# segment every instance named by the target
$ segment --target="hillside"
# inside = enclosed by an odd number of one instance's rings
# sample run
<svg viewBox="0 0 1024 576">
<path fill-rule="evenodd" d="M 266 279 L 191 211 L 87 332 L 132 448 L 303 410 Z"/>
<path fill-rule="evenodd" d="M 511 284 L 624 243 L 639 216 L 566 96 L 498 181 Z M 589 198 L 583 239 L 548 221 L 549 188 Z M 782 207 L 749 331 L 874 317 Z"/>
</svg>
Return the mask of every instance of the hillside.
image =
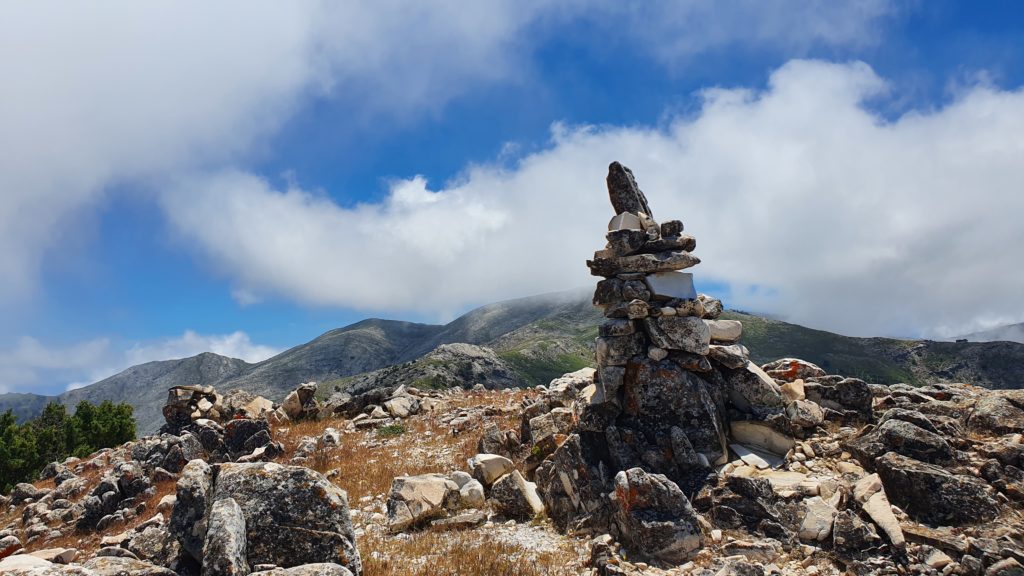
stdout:
<svg viewBox="0 0 1024 576">
<path fill-rule="evenodd" d="M 965 339 L 971 342 L 982 342 L 1005 341 L 1024 343 L 1024 323 L 1018 323 L 997 327 L 989 330 L 981 331 L 958 337 L 957 339 Z"/>
<path fill-rule="evenodd" d="M 223 391 L 240 388 L 277 400 L 301 382 L 318 381 L 345 388 L 403 384 L 427 380 L 470 386 L 491 381 L 516 386 L 543 384 L 562 374 L 592 364 L 592 345 L 601 313 L 590 304 L 590 293 L 577 290 L 513 300 L 480 307 L 444 326 L 372 319 L 331 331 L 255 365 L 209 353 L 186 359 L 152 362 L 137 366 L 97 383 L 58 396 L 59 401 L 72 406 L 84 398 L 96 403 L 105 399 L 129 401 L 135 408 L 141 434 L 155 431 L 162 420 L 159 410 L 168 387 L 181 384 L 211 385 Z M 922 384 L 931 381 L 965 381 L 987 387 L 1012 389 L 1024 387 L 1024 344 L 1009 342 L 942 342 L 849 337 L 730 310 L 723 317 L 743 321 L 743 340 L 754 360 L 761 363 L 788 356 L 802 357 L 832 372 L 852 375 L 871 382 Z M 50 398 L 28 394 L 0 394 L 0 410 L 12 409 L 21 419 L 37 414 Z M 437 347 L 457 342 L 492 349 L 500 362 L 479 360 L 489 352 L 448 347 L 441 356 L 455 365 L 440 370 Z M 459 374 L 471 374 L 470 378 L 459 379 Z"/>
</svg>

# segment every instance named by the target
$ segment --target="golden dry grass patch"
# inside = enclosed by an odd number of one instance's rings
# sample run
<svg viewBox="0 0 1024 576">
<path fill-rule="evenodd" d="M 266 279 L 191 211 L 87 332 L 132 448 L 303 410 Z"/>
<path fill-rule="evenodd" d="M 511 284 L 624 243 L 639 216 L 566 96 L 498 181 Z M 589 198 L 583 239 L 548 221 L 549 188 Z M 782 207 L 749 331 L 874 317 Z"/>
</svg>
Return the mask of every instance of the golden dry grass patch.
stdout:
<svg viewBox="0 0 1024 576">
<path fill-rule="evenodd" d="M 579 574 L 584 562 L 570 540 L 555 534 L 551 535 L 553 545 L 541 550 L 533 550 L 498 537 L 484 529 L 446 532 L 423 531 L 394 536 L 383 534 L 367 534 L 357 539 L 365 576 L 558 576 Z"/>
</svg>

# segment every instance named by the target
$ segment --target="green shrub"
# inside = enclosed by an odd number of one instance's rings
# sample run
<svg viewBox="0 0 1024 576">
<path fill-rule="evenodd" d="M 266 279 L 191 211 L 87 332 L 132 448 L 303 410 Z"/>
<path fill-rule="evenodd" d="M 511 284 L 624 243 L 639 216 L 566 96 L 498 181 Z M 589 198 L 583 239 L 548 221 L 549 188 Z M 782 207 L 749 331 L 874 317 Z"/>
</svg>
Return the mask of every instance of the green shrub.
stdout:
<svg viewBox="0 0 1024 576">
<path fill-rule="evenodd" d="M 394 423 L 378 428 L 377 431 L 378 436 L 383 437 L 395 437 L 403 434 L 407 431 L 403 423 Z"/>
<path fill-rule="evenodd" d="M 100 449 L 118 445 L 135 438 L 135 423 L 131 407 L 127 404 L 105 401 L 97 406 L 83 400 L 78 405 L 74 414 L 69 416 L 64 405 L 53 402 L 49 403 L 40 416 L 19 425 L 10 410 L 0 416 L 0 492 L 7 493 L 16 483 L 33 481 L 47 464 L 73 456 L 84 457 Z"/>
</svg>

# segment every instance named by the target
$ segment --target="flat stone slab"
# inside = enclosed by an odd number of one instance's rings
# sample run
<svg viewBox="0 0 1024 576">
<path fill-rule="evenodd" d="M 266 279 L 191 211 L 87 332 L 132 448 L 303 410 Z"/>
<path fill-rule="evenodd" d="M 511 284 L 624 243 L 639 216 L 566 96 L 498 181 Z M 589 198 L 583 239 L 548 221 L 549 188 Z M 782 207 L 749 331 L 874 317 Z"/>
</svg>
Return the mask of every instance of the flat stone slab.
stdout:
<svg viewBox="0 0 1024 576">
<path fill-rule="evenodd" d="M 772 466 L 765 460 L 743 445 L 734 443 L 729 446 L 745 464 L 760 469 L 767 469 Z"/>
<path fill-rule="evenodd" d="M 776 430 L 766 423 L 758 421 L 732 421 L 730 425 L 730 435 L 736 442 L 749 446 L 756 446 L 777 455 L 784 455 L 795 446 L 795 439 Z"/>
<path fill-rule="evenodd" d="M 692 300 L 697 298 L 697 294 L 694 288 L 692 273 L 688 273 L 676 271 L 668 271 L 650 275 L 646 278 L 647 284 L 654 298 Z"/>
<path fill-rule="evenodd" d="M 638 216 L 632 213 L 624 212 L 615 215 L 610 221 L 608 227 L 608 231 L 625 230 L 644 230 L 643 224 Z"/>
<path fill-rule="evenodd" d="M 587 262 L 592 275 L 610 277 L 621 274 L 640 273 L 645 274 L 686 269 L 696 265 L 700 263 L 700 259 L 687 252 L 662 252 L 654 254 L 641 254 L 611 258 L 598 256 Z"/>
<path fill-rule="evenodd" d="M 761 470 L 767 470 L 781 467 L 785 463 L 782 459 L 775 455 L 755 447 L 745 445 L 736 443 L 731 443 L 730 448 L 747 464 L 756 467 Z"/>
</svg>

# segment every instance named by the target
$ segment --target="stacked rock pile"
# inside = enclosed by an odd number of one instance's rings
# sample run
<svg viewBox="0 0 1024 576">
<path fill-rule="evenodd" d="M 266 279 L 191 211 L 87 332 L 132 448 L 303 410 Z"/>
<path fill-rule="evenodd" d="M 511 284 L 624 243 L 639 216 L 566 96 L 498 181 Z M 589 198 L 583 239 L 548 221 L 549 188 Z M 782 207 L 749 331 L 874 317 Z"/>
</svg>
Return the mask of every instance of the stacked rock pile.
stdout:
<svg viewBox="0 0 1024 576">
<path fill-rule="evenodd" d="M 719 300 L 696 292 L 688 269 L 701 262 L 693 253 L 697 243 L 678 219 L 658 223 L 631 171 L 617 162 L 610 165 L 606 183 L 615 214 L 608 227 L 606 244 L 587 264 L 593 274 L 600 277 L 593 301 L 605 314 L 596 343 L 597 372 L 563 410 L 571 413 L 570 425 L 559 426 L 547 444 L 529 436 L 535 478 L 551 518 L 562 530 L 610 531 L 628 545 L 664 561 L 682 561 L 703 545 L 703 519 L 693 510 L 688 499 L 717 478 L 714 469 L 730 460 L 730 450 L 758 461 L 786 454 L 792 447 L 794 422 L 787 414 L 787 400 L 776 381 L 748 359 L 748 352 L 739 342 L 743 328 L 739 321 L 719 319 L 724 309 Z M 523 413 L 531 431 L 546 416 L 558 412 L 549 397 L 548 405 L 532 405 Z M 814 414 L 799 413 L 809 427 L 821 423 L 821 409 Z"/>
<path fill-rule="evenodd" d="M 616 162 L 610 166 L 607 182 L 612 204 L 617 213 L 609 224 L 606 247 L 587 263 L 594 275 L 606 277 L 598 283 L 593 302 L 604 309 L 607 320 L 602 324 L 597 342 L 597 361 L 605 382 L 618 383 L 620 369 L 636 354 L 645 354 L 652 361 L 659 362 L 667 359 L 687 371 L 706 374 L 712 370 L 708 357 L 729 368 L 741 368 L 747 364 L 747 350 L 736 343 L 743 332 L 740 321 L 718 319 L 724 308 L 719 300 L 695 292 L 692 273 L 680 271 L 701 263 L 692 253 L 696 246 L 695 237 L 683 233 L 683 222 L 672 219 L 659 225 L 654 221 L 645 197 L 629 169 Z"/>
<path fill-rule="evenodd" d="M 700 259 L 693 255 L 697 240 L 692 235 L 685 234 L 682 221 L 670 220 L 658 225 L 631 171 L 617 162 L 610 165 L 607 179 L 609 198 L 616 213 L 609 224 L 606 247 L 586 263 L 593 274 L 605 278 L 598 282 L 592 303 L 602 308 L 607 319 L 599 328 L 596 350 L 598 400 L 617 402 L 627 415 L 635 417 L 650 446 L 661 446 L 670 450 L 647 450 L 637 455 L 641 461 L 660 472 L 677 472 L 724 463 L 728 447 L 724 430 L 722 386 L 714 386 L 712 362 L 732 370 L 747 367 L 747 349 L 737 343 L 743 331 L 740 321 L 718 319 L 723 310 L 720 300 L 695 292 L 692 273 L 682 271 L 700 263 Z M 615 426 L 608 436 L 614 459 L 625 466 L 629 457 L 614 458 L 616 448 L 628 453 L 630 432 L 625 437 Z M 673 463 L 664 454 L 673 454 Z M 663 430 L 664 423 L 675 425 Z"/>
</svg>

